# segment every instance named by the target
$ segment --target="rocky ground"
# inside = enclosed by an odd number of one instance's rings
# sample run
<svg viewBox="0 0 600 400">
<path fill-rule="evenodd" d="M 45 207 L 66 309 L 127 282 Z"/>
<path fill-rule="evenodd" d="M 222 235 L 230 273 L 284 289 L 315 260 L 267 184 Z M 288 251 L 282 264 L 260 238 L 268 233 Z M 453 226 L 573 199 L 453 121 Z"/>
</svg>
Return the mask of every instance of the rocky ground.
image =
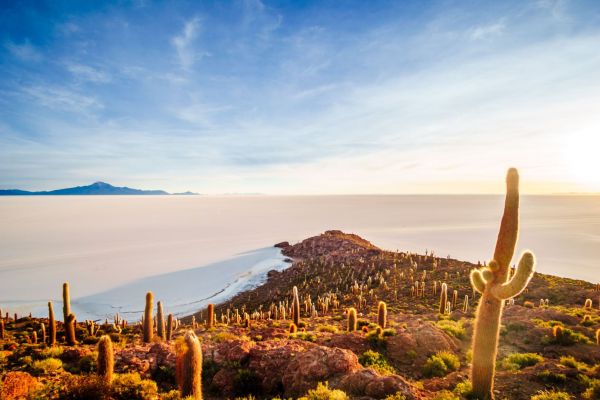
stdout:
<svg viewBox="0 0 600 400">
<path fill-rule="evenodd" d="M 175 372 L 177 350 L 182 332 L 193 328 L 202 341 L 204 398 L 297 398 L 308 394 L 308 399 L 345 398 L 336 389 L 355 399 L 454 399 L 469 398 L 468 376 L 473 319 L 478 297 L 469 284 L 469 271 L 479 265 L 430 254 L 419 255 L 382 250 L 358 236 L 330 231 L 293 245 L 284 242 L 277 245 L 295 263 L 284 272 L 271 271 L 267 282 L 256 289 L 239 294 L 224 304 L 216 305 L 216 326 L 206 327 L 206 310 L 184 319 L 170 342 L 155 339 L 151 344 L 142 344 L 139 324 L 115 329 L 113 325 L 100 325 L 100 332 L 90 335 L 81 323 L 78 330 L 79 346 L 49 346 L 33 343 L 32 336 L 46 320 L 28 318 L 6 319 L 0 362 L 2 382 L 2 399 L 33 398 L 93 398 L 94 390 L 84 391 L 82 380 L 93 381 L 95 365 L 95 342 L 101 333 L 110 333 L 116 348 L 115 370 L 119 373 L 110 398 L 177 399 Z M 497 399 L 527 399 L 600 398 L 600 350 L 596 336 L 600 326 L 599 293 L 597 285 L 536 273 L 527 290 L 506 306 L 503 316 L 495 390 Z M 296 333 L 290 333 L 291 293 L 294 286 L 298 288 L 301 301 L 301 318 Z M 347 332 L 347 310 L 350 306 L 358 310 L 358 331 Z M 447 285 L 451 309 L 440 313 L 440 295 L 443 282 Z M 387 304 L 386 326 L 378 329 L 377 308 L 380 300 Z M 314 390 L 320 382 L 327 382 L 328 388 L 320 387 L 320 398 Z M 586 299 L 592 299 L 592 308 L 585 308 Z M 59 341 L 63 331 L 59 325 Z"/>
</svg>

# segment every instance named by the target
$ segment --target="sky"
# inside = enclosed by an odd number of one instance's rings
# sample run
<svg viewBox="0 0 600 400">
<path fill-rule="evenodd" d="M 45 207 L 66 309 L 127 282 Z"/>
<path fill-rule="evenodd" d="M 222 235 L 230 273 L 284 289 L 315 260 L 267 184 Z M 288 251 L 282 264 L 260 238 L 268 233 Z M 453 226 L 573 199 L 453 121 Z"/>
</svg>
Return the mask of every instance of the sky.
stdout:
<svg viewBox="0 0 600 400">
<path fill-rule="evenodd" d="M 205 193 L 330 194 L 421 193 L 501 193 L 506 168 L 519 167 L 524 193 L 600 192 L 600 3 L 594 0 L 442 1 L 150 1 L 3 1 L 0 6 L 0 188 L 46 190 L 105 181 L 117 186 Z"/>
</svg>

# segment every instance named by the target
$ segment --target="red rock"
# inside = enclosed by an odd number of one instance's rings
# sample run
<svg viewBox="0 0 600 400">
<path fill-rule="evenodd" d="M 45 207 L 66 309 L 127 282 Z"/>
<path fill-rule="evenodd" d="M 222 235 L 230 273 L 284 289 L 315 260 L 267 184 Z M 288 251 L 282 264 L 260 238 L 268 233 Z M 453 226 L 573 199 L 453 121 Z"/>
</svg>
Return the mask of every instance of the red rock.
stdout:
<svg viewBox="0 0 600 400">
<path fill-rule="evenodd" d="M 286 395 L 300 395 L 313 388 L 320 382 L 325 381 L 329 381 L 333 383 L 344 375 L 350 373 L 360 370 L 361 367 L 355 354 L 348 350 L 336 348 L 329 348 L 320 346 L 316 346 L 302 353 L 297 354 L 287 366 L 283 375 L 282 381 Z"/>
<path fill-rule="evenodd" d="M 380 376 L 377 372 L 370 368 L 365 368 L 345 376 L 341 381 L 339 385 L 340 388 L 350 394 L 358 396 L 366 396 L 378 399 L 384 398 L 389 395 L 399 392 L 406 397 L 407 400 L 415 399 L 415 391 L 408 381 L 397 375 Z"/>
</svg>

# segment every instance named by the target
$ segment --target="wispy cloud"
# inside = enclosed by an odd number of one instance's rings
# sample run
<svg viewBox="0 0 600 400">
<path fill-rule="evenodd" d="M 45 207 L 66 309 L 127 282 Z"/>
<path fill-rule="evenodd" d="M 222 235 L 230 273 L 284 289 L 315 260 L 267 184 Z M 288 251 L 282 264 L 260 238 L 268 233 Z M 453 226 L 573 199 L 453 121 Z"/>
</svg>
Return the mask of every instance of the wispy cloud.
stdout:
<svg viewBox="0 0 600 400">
<path fill-rule="evenodd" d="M 469 37 L 473 40 L 480 40 L 501 35 L 504 31 L 505 25 L 503 21 L 498 22 L 486 25 L 478 26 L 474 28 L 469 31 Z"/>
<path fill-rule="evenodd" d="M 78 113 L 88 112 L 93 109 L 99 109 L 103 108 L 103 104 L 99 100 L 92 96 L 84 95 L 63 87 L 45 86 L 27 86 L 22 88 L 20 92 L 44 107 L 54 110 L 68 111 Z"/>
<path fill-rule="evenodd" d="M 172 38 L 172 43 L 176 50 L 179 62 L 183 69 L 190 69 L 198 59 L 209 54 L 205 52 L 199 51 L 194 47 L 194 43 L 198 36 L 200 29 L 200 17 L 194 17 L 186 22 L 180 34 Z"/>
<path fill-rule="evenodd" d="M 6 49 L 10 52 L 13 56 L 22 61 L 29 62 L 38 62 L 42 60 L 43 56 L 41 52 L 27 39 L 21 43 L 16 43 L 8 40 L 5 44 Z"/>
<path fill-rule="evenodd" d="M 81 80 L 97 83 L 105 83 L 110 81 L 111 77 L 108 73 L 92 67 L 87 65 L 75 63 L 68 63 L 66 67 L 68 71 Z"/>
</svg>

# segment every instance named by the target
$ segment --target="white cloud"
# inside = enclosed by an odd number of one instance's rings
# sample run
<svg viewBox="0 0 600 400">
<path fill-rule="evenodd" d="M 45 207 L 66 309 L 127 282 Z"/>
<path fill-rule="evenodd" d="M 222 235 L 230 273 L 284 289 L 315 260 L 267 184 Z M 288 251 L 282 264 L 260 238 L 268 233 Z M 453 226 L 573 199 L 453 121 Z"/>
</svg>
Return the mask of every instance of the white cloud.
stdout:
<svg viewBox="0 0 600 400">
<path fill-rule="evenodd" d="M 22 61 L 32 62 L 36 62 L 41 61 L 43 57 L 40 51 L 26 39 L 23 43 L 19 44 L 9 41 L 5 42 L 5 46 L 13 56 L 17 58 Z"/>
<path fill-rule="evenodd" d="M 195 17 L 185 23 L 183 30 L 179 35 L 172 38 L 172 43 L 176 50 L 182 68 L 187 69 L 191 68 L 198 58 L 209 54 L 198 52 L 194 49 L 194 42 L 198 36 L 200 28 L 200 18 Z"/>
<path fill-rule="evenodd" d="M 21 93 L 37 101 L 41 105 L 56 110 L 60 110 L 84 113 L 90 110 L 103 108 L 103 104 L 94 97 L 83 95 L 63 87 L 43 86 L 30 86 L 21 88 Z"/>
<path fill-rule="evenodd" d="M 67 69 L 74 75 L 79 79 L 82 80 L 98 83 L 105 83 L 111 81 L 111 76 L 107 73 L 94 68 L 90 66 L 81 64 L 73 63 L 67 64 Z"/>
<path fill-rule="evenodd" d="M 477 40 L 488 39 L 488 38 L 502 35 L 505 29 L 505 25 L 504 22 L 497 22 L 492 24 L 479 26 L 474 28 L 469 31 L 469 37 L 473 40 Z"/>
</svg>

